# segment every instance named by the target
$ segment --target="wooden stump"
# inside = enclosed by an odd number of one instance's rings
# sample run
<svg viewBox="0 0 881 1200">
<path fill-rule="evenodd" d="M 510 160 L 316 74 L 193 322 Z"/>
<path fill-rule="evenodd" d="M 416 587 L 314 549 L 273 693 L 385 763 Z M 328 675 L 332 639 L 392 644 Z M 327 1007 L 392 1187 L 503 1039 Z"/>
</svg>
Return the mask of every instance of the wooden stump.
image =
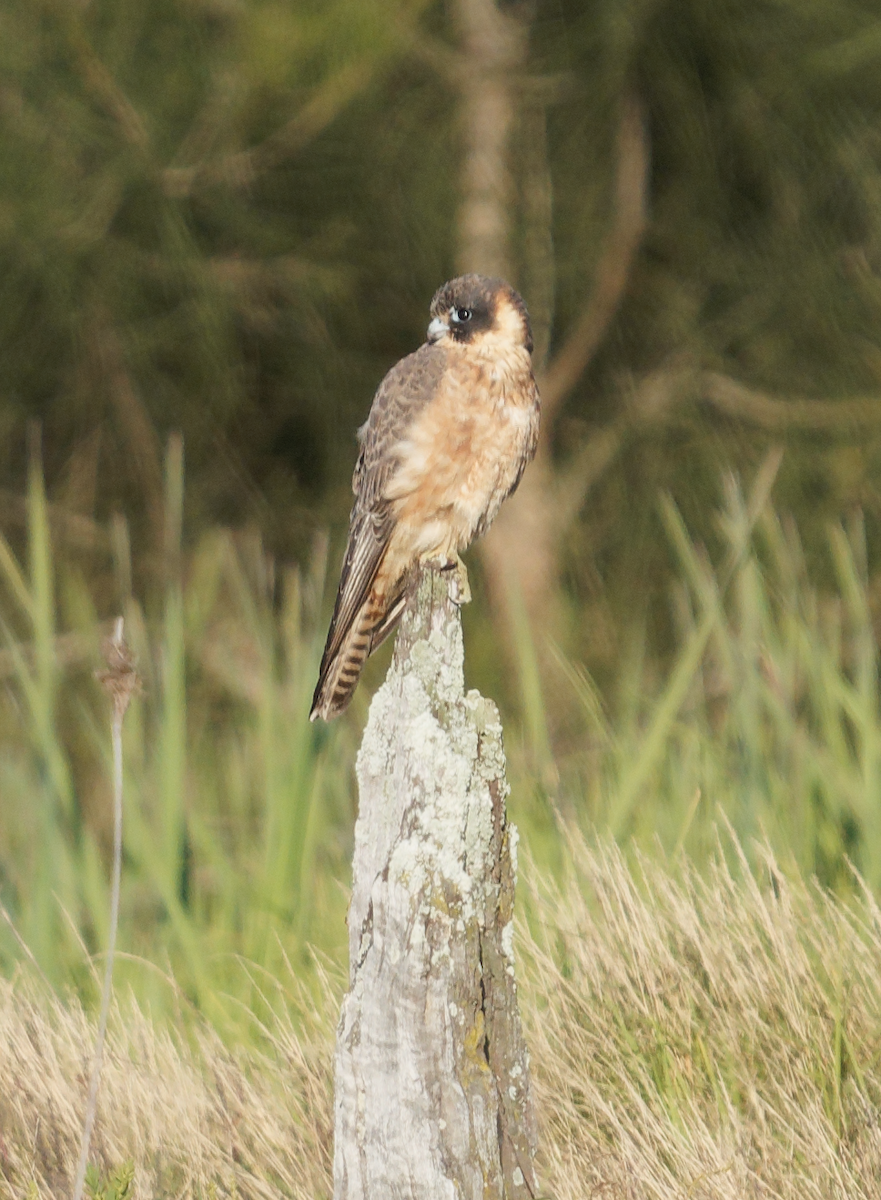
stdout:
<svg viewBox="0 0 881 1200">
<path fill-rule="evenodd" d="M 536 1140 L 527 1058 L 518 1012 L 512 945 L 517 834 L 504 813 L 507 784 L 498 709 L 474 691 L 464 694 L 462 631 L 456 596 L 462 585 L 460 575 L 426 569 L 401 624 L 389 677 L 374 698 L 357 763 L 359 797 L 349 921 L 350 989 L 343 1001 L 336 1046 L 334 1200 L 519 1200 L 537 1195 L 533 1162 Z"/>
</svg>

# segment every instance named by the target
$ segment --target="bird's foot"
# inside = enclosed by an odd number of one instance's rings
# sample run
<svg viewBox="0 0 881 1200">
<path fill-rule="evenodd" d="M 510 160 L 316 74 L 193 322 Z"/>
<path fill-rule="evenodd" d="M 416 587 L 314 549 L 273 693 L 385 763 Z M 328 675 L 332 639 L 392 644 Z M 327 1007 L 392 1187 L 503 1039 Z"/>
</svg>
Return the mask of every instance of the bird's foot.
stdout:
<svg viewBox="0 0 881 1200">
<path fill-rule="evenodd" d="M 449 595 L 452 601 L 459 607 L 470 602 L 472 598 L 468 577 L 467 568 L 458 555 L 454 559 L 444 564 L 442 569 L 448 576 Z"/>
</svg>

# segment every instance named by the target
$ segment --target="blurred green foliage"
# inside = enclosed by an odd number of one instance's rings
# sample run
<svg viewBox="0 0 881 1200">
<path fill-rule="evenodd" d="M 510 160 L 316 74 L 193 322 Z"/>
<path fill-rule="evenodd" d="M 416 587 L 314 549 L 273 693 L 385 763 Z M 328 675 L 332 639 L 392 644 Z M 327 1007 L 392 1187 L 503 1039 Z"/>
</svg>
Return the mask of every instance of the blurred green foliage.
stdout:
<svg viewBox="0 0 881 1200">
<path fill-rule="evenodd" d="M 344 517 L 354 434 L 384 368 L 422 339 L 428 298 L 453 268 L 457 186 L 457 97 L 448 65 L 456 40 L 443 6 L 420 0 L 224 4 L 217 0 L 139 7 L 103 0 L 80 6 L 8 0 L 0 21 L 0 476 L 22 491 L 26 421 L 42 422 L 49 493 L 101 518 L 121 505 L 133 523 L 136 556 L 147 552 L 161 501 L 161 446 L 172 429 L 185 435 L 192 521 L 258 519 L 274 548 L 303 554 L 315 525 Z M 695 0 L 558 0 L 532 8 L 529 73 L 545 85 L 526 90 L 513 164 L 517 187 L 514 259 L 519 281 L 557 347 L 586 299 L 609 222 L 616 122 L 621 95 L 635 88 L 646 114 L 651 149 L 650 224 L 620 313 L 557 428 L 557 454 L 621 407 L 622 380 L 683 354 L 764 389 L 832 398 L 877 387 L 879 378 L 881 37 L 876 5 L 848 0 L 700 3 Z M 660 484 L 674 488 L 697 516 L 713 489 L 719 452 L 750 459 L 758 435 L 692 407 L 662 429 L 636 438 L 595 499 L 601 515 L 585 521 L 576 574 L 599 555 L 605 573 L 631 569 L 619 530 L 638 530 Z M 874 435 L 844 467 L 810 444 L 784 477 L 794 507 L 819 500 L 831 511 L 876 475 L 879 443 Z M 547 167 L 553 195 L 552 226 L 538 231 L 525 197 L 534 172 Z M 547 116 L 547 163 L 535 163 L 534 112 Z M 551 262 L 537 265 L 528 251 L 535 237 L 549 239 Z M 658 531 L 628 541 L 641 554 Z"/>
<path fill-rule="evenodd" d="M 195 0 L 139 6 L 128 0 L 7 0 L 0 13 L 0 667 L 0 895 L 7 912 L 0 952 L 8 965 L 26 944 L 52 978 L 88 977 L 83 952 L 105 944 L 106 719 L 90 673 L 97 662 L 98 623 L 123 607 L 147 687 L 126 720 L 127 821 L 123 936 L 139 986 L 164 954 L 192 1000 L 241 989 L 237 955 L 270 969 L 310 941 L 339 948 L 353 803 L 354 722 L 319 731 L 303 722 L 327 608 L 320 531 L 343 529 L 356 432 L 383 371 L 422 340 L 432 291 L 454 272 L 459 156 L 455 34 L 445 6 L 428 0 Z M 696 393 L 656 422 L 632 427 L 566 539 L 567 614 L 560 668 L 572 687 L 548 687 L 523 625 L 516 678 L 501 679 L 503 659 L 479 610 L 466 616 L 475 682 L 507 702 L 517 810 L 538 855 L 554 862 L 553 807 L 572 808 L 618 835 L 704 853 L 720 810 L 744 837 L 766 828 L 781 856 L 839 887 L 847 854 L 881 887 L 876 621 L 881 422 L 775 429 L 716 410 Z M 715 371 L 775 396 L 840 401 L 881 391 L 881 18 L 870 0 L 534 0 L 514 154 L 514 274 L 555 354 L 585 307 L 612 220 L 616 133 L 623 97 L 639 96 L 651 152 L 647 228 L 617 314 L 553 428 L 557 465 L 622 413 L 645 374 L 678 363 Z M 717 518 L 720 465 L 750 477 L 774 437 L 786 446 L 770 515 L 753 527 L 733 485 Z M 550 216 L 529 199 L 538 185 L 551 188 Z"/>
<path fill-rule="evenodd" d="M 305 720 L 318 660 L 315 613 L 323 590 L 323 553 L 317 548 L 311 576 L 291 568 L 278 580 L 259 540 L 215 531 L 204 535 L 189 562 L 186 582 L 171 568 L 162 613 L 151 627 L 132 596 L 125 602 L 126 636 L 137 655 L 143 691 L 133 701 L 124 723 L 125 795 L 122 919 L 124 949 L 115 973 L 162 1009 L 181 1000 L 165 971 L 170 966 L 185 998 L 201 1007 L 218 1002 L 217 989 L 256 994 L 238 959 L 279 973 L 287 962 L 302 968 L 310 941 L 332 951 L 344 946 L 344 855 L 353 821 L 349 729 L 329 733 Z M 86 990 L 99 984 L 82 952 L 107 942 L 110 827 L 109 705 L 90 669 L 100 663 L 100 627 L 85 579 L 78 574 L 55 575 L 41 477 L 31 471 L 29 557 L 23 566 L 0 540 L 0 576 L 15 602 L 2 612 L 3 649 L 0 665 L 6 684 L 0 709 L 0 904 L 0 953 L 7 966 L 25 953 L 58 985 L 75 981 Z M 183 489 L 179 443 L 172 443 L 166 465 L 168 526 L 174 527 Z M 63 620 L 70 632 L 57 641 L 57 625 Z M 25 631 L 26 645 L 12 629 L 13 624 Z"/>
<path fill-rule="evenodd" d="M 540 869 L 555 872 L 562 865 L 561 815 L 609 833 L 627 845 L 710 861 L 718 849 L 720 821 L 728 823 L 747 852 L 770 843 L 783 867 L 845 892 L 855 887 L 854 865 L 873 889 L 881 888 L 881 711 L 878 692 L 878 641 L 871 623 L 864 529 L 860 521 L 830 528 L 828 549 L 838 588 L 820 590 L 810 576 L 795 524 L 777 516 L 767 502 L 777 462 L 770 459 L 746 499 L 730 476 L 714 519 L 728 550 L 716 564 L 695 544 L 669 496 L 660 505 L 679 572 L 673 600 L 679 629 L 670 670 L 646 654 L 646 636 L 633 639 L 614 695 L 604 699 L 589 673 L 563 658 L 559 702 L 572 714 L 566 746 L 550 750 L 548 709 L 525 624 L 518 639 L 523 721 L 506 721 L 512 812 Z M 158 1012 L 193 1004 L 229 1030 L 263 1011 L 274 980 L 291 968 L 307 987 L 318 983 L 324 954 L 337 964 L 345 957 L 345 893 L 355 812 L 354 755 L 367 697 L 358 691 L 354 719 L 314 726 L 306 719 L 324 628 L 317 620 L 326 559 L 319 544 L 310 571 L 286 570 L 280 578 L 259 540 L 215 530 L 202 536 L 182 576 L 173 544 L 162 615 L 151 623 L 133 596 L 125 602 L 126 629 L 144 685 L 125 718 L 124 864 L 116 986 L 129 985 Z M 90 669 L 99 664 L 99 623 L 83 575 L 54 568 L 42 478 L 31 472 L 29 554 L 25 564 L 0 540 L 0 579 L 8 596 L 0 628 L 0 963 L 6 971 L 26 956 L 54 983 L 98 992 L 93 960 L 107 943 L 110 824 L 109 705 Z M 167 525 L 174 528 L 182 491 L 180 445 L 173 442 L 166 460 Z"/>
<path fill-rule="evenodd" d="M 342 412 L 354 428 L 352 384 L 338 385 L 353 370 L 364 399 L 378 370 L 357 366 L 386 278 L 354 323 L 347 355 L 337 355 L 335 325 L 360 310 L 364 266 L 353 252 L 357 209 L 367 206 L 354 151 L 375 114 L 375 92 L 392 69 L 418 8 L 345 2 L 328 5 L 159 5 L 147 13 L 125 4 L 5 6 L 0 25 L 4 115 L 0 177 L 0 397 L 4 475 L 19 482 L 24 419 L 37 418 L 43 425 L 48 477 L 54 484 L 79 447 L 97 456 L 91 492 L 72 500 L 103 515 L 123 503 L 146 538 L 161 501 L 160 447 L 168 430 L 180 429 L 187 440 L 195 517 L 231 518 L 264 513 L 278 499 L 280 527 L 303 514 L 325 488 Z M 339 448 L 348 456 L 351 433 Z"/>
</svg>

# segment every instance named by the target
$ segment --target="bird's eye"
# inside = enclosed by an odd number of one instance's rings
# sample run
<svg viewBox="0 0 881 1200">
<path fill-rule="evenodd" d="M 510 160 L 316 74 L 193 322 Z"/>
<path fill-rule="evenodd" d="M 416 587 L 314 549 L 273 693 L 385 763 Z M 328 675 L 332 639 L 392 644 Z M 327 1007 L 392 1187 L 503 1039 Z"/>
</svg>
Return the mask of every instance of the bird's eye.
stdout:
<svg viewBox="0 0 881 1200">
<path fill-rule="evenodd" d="M 454 323 L 464 323 L 470 320 L 472 316 L 472 310 L 462 307 L 452 309 L 451 318 Z"/>
</svg>

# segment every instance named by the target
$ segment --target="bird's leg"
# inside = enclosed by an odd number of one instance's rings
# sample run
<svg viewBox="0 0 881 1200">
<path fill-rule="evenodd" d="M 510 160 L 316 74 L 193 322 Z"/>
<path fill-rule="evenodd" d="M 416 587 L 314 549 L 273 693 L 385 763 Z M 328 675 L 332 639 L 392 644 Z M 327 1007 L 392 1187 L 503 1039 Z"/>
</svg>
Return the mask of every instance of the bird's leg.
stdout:
<svg viewBox="0 0 881 1200">
<path fill-rule="evenodd" d="M 455 558 L 445 563 L 441 568 L 445 573 L 449 573 L 449 594 L 453 602 L 459 607 L 470 602 L 472 598 L 468 577 L 467 568 L 457 553 Z"/>
</svg>

